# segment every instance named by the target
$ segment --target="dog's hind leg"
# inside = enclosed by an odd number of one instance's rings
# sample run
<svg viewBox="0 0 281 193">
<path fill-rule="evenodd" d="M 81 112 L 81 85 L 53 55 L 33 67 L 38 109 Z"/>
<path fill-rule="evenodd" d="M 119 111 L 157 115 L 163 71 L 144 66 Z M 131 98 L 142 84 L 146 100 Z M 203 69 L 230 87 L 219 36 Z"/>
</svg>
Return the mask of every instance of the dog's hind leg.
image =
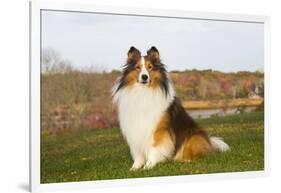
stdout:
<svg viewBox="0 0 281 193">
<path fill-rule="evenodd" d="M 213 152 L 213 150 L 212 146 L 208 140 L 205 136 L 198 134 L 196 134 L 192 136 L 187 140 L 183 143 L 181 148 L 179 149 L 174 158 L 174 160 L 183 161 L 190 161 L 205 155 Z"/>
</svg>

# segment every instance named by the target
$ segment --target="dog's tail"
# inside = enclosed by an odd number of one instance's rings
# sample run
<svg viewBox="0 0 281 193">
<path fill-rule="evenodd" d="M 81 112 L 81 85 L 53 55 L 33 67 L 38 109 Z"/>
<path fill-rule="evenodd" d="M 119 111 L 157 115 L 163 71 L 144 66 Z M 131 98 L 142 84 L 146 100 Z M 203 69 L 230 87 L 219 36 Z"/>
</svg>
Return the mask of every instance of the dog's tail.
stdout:
<svg viewBox="0 0 281 193">
<path fill-rule="evenodd" d="M 230 149 L 229 145 L 224 142 L 222 138 L 218 137 L 210 137 L 210 141 L 212 146 L 214 149 L 215 150 L 220 152 L 224 152 L 230 150 Z"/>
</svg>

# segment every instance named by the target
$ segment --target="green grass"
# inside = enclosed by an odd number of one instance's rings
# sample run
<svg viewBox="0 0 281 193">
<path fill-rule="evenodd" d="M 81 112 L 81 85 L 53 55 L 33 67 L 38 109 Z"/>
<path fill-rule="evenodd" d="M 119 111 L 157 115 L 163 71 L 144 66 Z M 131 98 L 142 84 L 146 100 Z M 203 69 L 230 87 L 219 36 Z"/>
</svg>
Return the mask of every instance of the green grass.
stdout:
<svg viewBox="0 0 281 193">
<path fill-rule="evenodd" d="M 264 170 L 264 116 L 263 112 L 255 112 L 225 117 L 216 117 L 197 121 L 208 131 L 210 135 L 222 137 L 231 146 L 231 151 L 224 153 L 217 153 L 197 160 L 190 163 L 182 163 L 170 161 L 158 164 L 156 167 L 150 170 L 142 170 L 134 172 L 129 171 L 132 163 L 128 147 L 121 135 L 119 129 L 111 129 L 83 131 L 72 133 L 66 133 L 58 135 L 42 135 L 41 140 L 41 183 L 67 182 L 112 179 L 133 178 L 137 177 L 183 175 L 209 173 L 245 171 Z"/>
</svg>

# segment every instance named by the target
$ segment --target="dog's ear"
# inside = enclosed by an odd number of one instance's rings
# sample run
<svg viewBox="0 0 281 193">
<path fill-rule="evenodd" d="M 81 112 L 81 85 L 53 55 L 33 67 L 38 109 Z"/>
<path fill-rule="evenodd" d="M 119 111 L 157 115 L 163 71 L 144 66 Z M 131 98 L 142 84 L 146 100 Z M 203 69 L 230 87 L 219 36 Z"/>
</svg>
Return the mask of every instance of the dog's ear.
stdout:
<svg viewBox="0 0 281 193">
<path fill-rule="evenodd" d="M 141 56 L 141 52 L 139 50 L 132 46 L 129 50 L 127 56 L 128 54 L 127 63 L 135 63 L 139 60 Z"/>
<path fill-rule="evenodd" d="M 149 59 L 150 59 L 152 63 L 156 63 L 154 64 L 160 63 L 160 56 L 159 52 L 155 46 L 153 46 L 147 51 L 147 55 Z"/>
</svg>

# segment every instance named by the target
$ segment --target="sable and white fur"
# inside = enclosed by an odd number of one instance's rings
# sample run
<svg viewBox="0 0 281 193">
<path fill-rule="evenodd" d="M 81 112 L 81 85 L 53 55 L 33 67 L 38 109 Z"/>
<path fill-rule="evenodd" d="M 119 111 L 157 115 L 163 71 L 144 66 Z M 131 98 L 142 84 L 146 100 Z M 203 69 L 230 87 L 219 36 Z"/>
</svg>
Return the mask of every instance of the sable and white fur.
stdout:
<svg viewBox="0 0 281 193">
<path fill-rule="evenodd" d="M 122 89 L 114 98 L 116 100 L 118 107 L 118 112 L 121 130 L 130 148 L 131 154 L 133 158 L 134 162 L 132 169 L 137 169 L 141 167 L 145 163 L 145 168 L 149 168 L 153 166 L 158 162 L 162 160 L 166 157 L 171 157 L 174 150 L 174 145 L 172 141 L 164 146 L 157 149 L 152 148 L 152 137 L 154 129 L 164 111 L 168 108 L 169 104 L 172 102 L 174 95 L 171 85 L 170 86 L 171 91 L 167 98 L 164 94 L 161 89 L 153 90 L 144 85 L 140 84 L 136 84 L 134 87 L 129 89 L 127 88 Z"/>
<path fill-rule="evenodd" d="M 183 159 L 185 145 L 192 136 L 186 136 L 186 140 L 177 145 L 177 138 L 179 139 L 182 134 L 174 128 L 172 120 L 167 120 L 170 124 L 163 131 L 163 140 L 162 137 L 160 143 L 154 146 L 155 140 L 155 132 L 162 116 L 167 114 L 169 118 L 176 120 L 172 111 L 176 96 L 171 82 L 165 69 L 164 66 L 156 66 L 161 64 L 159 59 L 153 60 L 159 56 L 158 50 L 154 47 L 149 50 L 147 56 L 140 56 L 140 52 L 132 46 L 128 54 L 128 60 L 122 75 L 117 81 L 113 88 L 113 100 L 117 107 L 119 120 L 122 133 L 130 148 L 131 155 L 134 162 L 131 168 L 131 170 L 141 169 L 139 168 L 150 169 L 158 163 L 167 159 L 175 159 L 179 160 Z M 228 145 L 219 138 L 210 138 L 209 143 L 213 150 L 224 151 L 229 149 Z M 146 61 L 150 60 L 149 65 L 156 65 L 150 68 L 154 68 L 157 70 L 147 69 Z M 152 81 L 159 76 L 159 78 L 153 83 Z M 126 76 L 132 76 L 126 79 Z"/>
</svg>

